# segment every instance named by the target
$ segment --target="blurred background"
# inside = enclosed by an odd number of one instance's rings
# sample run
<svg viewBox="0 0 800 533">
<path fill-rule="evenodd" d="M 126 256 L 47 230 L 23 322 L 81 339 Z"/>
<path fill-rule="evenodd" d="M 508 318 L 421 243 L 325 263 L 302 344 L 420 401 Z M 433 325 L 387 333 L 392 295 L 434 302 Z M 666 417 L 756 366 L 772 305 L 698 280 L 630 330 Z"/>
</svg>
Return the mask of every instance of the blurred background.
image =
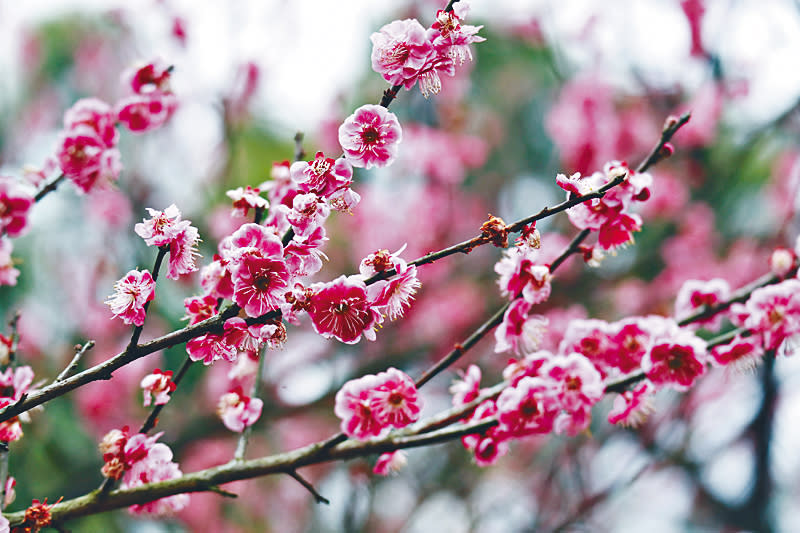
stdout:
<svg viewBox="0 0 800 533">
<path fill-rule="evenodd" d="M 444 79 L 442 93 L 426 100 L 414 88 L 391 104 L 405 131 L 399 159 L 392 167 L 355 173 L 362 202 L 352 215 L 334 214 L 329 221 L 328 260 L 317 280 L 355 272 L 362 257 L 378 249 L 406 246 L 408 260 L 475 235 L 488 212 L 514 221 L 564 199 L 554 174 L 591 173 L 613 158 L 637 165 L 657 141 L 665 117 L 692 109 L 692 121 L 675 136 L 676 155 L 655 167 L 653 197 L 643 205 L 644 228 L 632 244 L 591 269 L 573 258 L 555 275 L 553 295 L 540 311 L 551 319 L 545 347 L 555 349 L 570 319 L 588 317 L 610 320 L 647 313 L 672 314 L 675 295 L 685 279 L 723 278 L 738 288 L 768 271 L 768 256 L 776 246 L 792 247 L 798 232 L 800 53 L 800 4 L 791 0 L 643 0 L 636 2 L 472 0 L 469 23 L 481 25 L 487 41 L 474 47 L 475 60 Z M 103 305 L 117 279 L 132 268 L 151 268 L 154 254 L 132 231 L 149 206 L 160 210 L 174 202 L 201 231 L 203 264 L 210 262 L 219 241 L 245 220 L 233 217 L 225 190 L 268 182 L 273 163 L 293 159 L 295 132 L 303 131 L 305 152 L 339 153 L 336 131 L 342 120 L 363 103 L 377 103 L 387 84 L 370 67 L 370 34 L 394 19 L 414 17 L 427 27 L 443 3 L 418 0 L 391 3 L 239 0 L 221 3 L 182 0 L 0 2 L 0 175 L 55 175 L 51 166 L 64 111 L 81 97 L 94 96 L 112 103 L 124 93 L 119 74 L 135 62 L 159 57 L 175 67 L 172 85 L 181 106 L 165 128 L 142 136 L 121 132 L 122 175 L 116 188 L 83 195 L 67 183 L 34 207 L 31 232 L 13 243 L 21 276 L 16 287 L 0 287 L 0 314 L 4 324 L 19 310 L 20 362 L 34 366 L 39 380 L 54 376 L 70 361 L 75 343 L 97 341 L 85 364 L 95 364 L 123 350 L 131 333 Z M 332 505 L 320 507 L 294 479 L 276 476 L 225 486 L 240 498 L 193 494 L 190 506 L 173 519 L 143 520 L 122 511 L 71 521 L 73 531 L 363 532 L 688 531 L 800 531 L 800 429 L 800 364 L 797 357 L 780 359 L 746 374 L 714 370 L 687 394 L 659 392 L 654 415 L 635 431 L 607 424 L 608 398 L 595 407 L 591 432 L 574 438 L 536 437 L 520 442 L 493 467 L 480 468 L 458 442 L 409 452 L 408 467 L 387 479 L 371 473 L 372 459 L 302 470 Z M 308 325 L 290 329 L 286 348 L 267 353 L 263 414 L 256 427 L 248 456 L 277 453 L 327 437 L 338 430 L 332 397 L 346 380 L 395 365 L 416 376 L 502 304 L 492 268 L 501 251 L 487 248 L 421 268 L 422 288 L 406 317 L 379 330 L 377 342 L 348 346 L 323 340 Z M 144 420 L 139 380 L 154 368 L 177 369 L 186 354 L 182 345 L 129 364 L 108 382 L 94 383 L 48 404 L 23 427 L 26 437 L 11 446 L 11 474 L 18 479 L 15 511 L 34 498 L 67 499 L 95 489 L 102 481 L 97 441 L 110 429 Z M 237 441 L 213 412 L 230 370 L 223 362 L 207 368 L 193 365 L 158 424 L 185 473 L 229 461 Z M 197 278 L 160 284 L 142 338 L 147 339 L 183 326 L 183 298 L 200 292 Z M 459 363 L 481 365 L 486 385 L 497 382 L 508 359 L 485 340 Z M 544 255 L 555 258 L 576 232 L 564 215 L 541 222 Z M 422 389 L 428 414 L 449 406 L 452 369 Z"/>
</svg>

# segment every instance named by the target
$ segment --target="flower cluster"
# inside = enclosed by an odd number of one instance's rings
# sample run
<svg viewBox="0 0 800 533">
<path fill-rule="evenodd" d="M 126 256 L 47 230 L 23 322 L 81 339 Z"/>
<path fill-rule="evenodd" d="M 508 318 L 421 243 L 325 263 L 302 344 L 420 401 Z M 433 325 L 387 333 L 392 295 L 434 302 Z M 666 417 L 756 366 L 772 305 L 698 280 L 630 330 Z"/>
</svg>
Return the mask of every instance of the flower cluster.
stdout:
<svg viewBox="0 0 800 533">
<path fill-rule="evenodd" d="M 589 229 L 598 232 L 598 243 L 605 250 L 613 250 L 633 240 L 633 232 L 641 231 L 642 218 L 637 214 L 630 211 L 634 202 L 643 202 L 649 198 L 653 179 L 648 173 L 636 173 L 623 162 L 612 161 L 606 164 L 603 172 L 597 172 L 587 177 L 576 173 L 568 177 L 560 173 L 556 179 L 558 185 L 570 195 L 579 197 L 599 189 L 616 179 L 627 174 L 622 184 L 611 189 L 601 198 L 595 198 L 572 207 L 566 211 L 570 220 L 579 229 Z"/>
<path fill-rule="evenodd" d="M 352 437 L 362 440 L 379 435 L 393 427 L 402 428 L 418 420 L 423 401 L 418 396 L 416 385 L 408 375 L 393 367 L 376 375 L 368 375 L 346 382 L 336 395 L 334 412 L 341 420 L 341 428 L 343 432 Z"/>
<path fill-rule="evenodd" d="M 604 387 L 601 375 L 595 367 L 585 356 L 574 352 L 567 355 L 557 355 L 543 350 L 528 355 L 524 360 L 511 362 L 503 373 L 510 383 L 495 400 L 489 399 L 483 401 L 471 415 L 469 421 L 474 422 L 490 417 L 496 416 L 500 424 L 481 434 L 466 435 L 462 440 L 464 446 L 473 452 L 477 464 L 484 466 L 492 463 L 506 452 L 509 441 L 529 435 L 551 433 L 575 435 L 587 428 L 591 419 L 591 407 L 603 397 Z M 466 403 L 479 395 L 480 371 L 473 365 L 463 380 L 457 382 L 451 387 L 456 405 Z"/>
<path fill-rule="evenodd" d="M 172 461 L 173 453 L 166 444 L 155 442 L 162 436 L 162 432 L 150 437 L 142 433 L 130 435 L 128 425 L 120 429 L 113 429 L 104 436 L 99 445 L 99 449 L 103 456 L 104 465 L 101 470 L 103 476 L 116 480 L 122 480 L 121 488 L 131 488 L 158 481 L 163 481 L 180 477 L 182 473 L 176 463 Z M 189 496 L 185 494 L 179 494 L 144 504 L 131 506 L 130 511 L 135 514 L 148 514 L 161 515 L 177 512 L 188 504 Z"/>
<path fill-rule="evenodd" d="M 115 126 L 118 121 L 132 131 L 138 133 L 152 130 L 164 124 L 177 107 L 177 99 L 169 89 L 170 68 L 165 68 L 158 62 L 152 62 L 133 70 L 125 76 L 134 94 L 121 100 L 112 106 L 96 98 L 86 98 L 78 101 L 64 114 L 64 128 L 61 134 L 57 151 L 57 159 L 62 172 L 82 191 L 86 193 L 96 187 L 102 187 L 117 180 L 122 169 L 118 147 L 119 134 Z"/>
<path fill-rule="evenodd" d="M 420 90 L 425 97 L 439 92 L 441 88 L 440 74 L 454 75 L 456 65 L 460 65 L 467 59 L 472 59 L 470 44 L 486 40 L 476 34 L 482 27 L 463 24 L 462 20 L 467 15 L 468 9 L 466 2 L 458 2 L 451 11 L 438 10 L 435 22 L 427 30 L 415 19 L 396 20 L 384 26 L 371 36 L 373 47 L 371 58 L 373 69 L 394 86 L 402 85 L 409 91 L 419 80 Z"/>
</svg>

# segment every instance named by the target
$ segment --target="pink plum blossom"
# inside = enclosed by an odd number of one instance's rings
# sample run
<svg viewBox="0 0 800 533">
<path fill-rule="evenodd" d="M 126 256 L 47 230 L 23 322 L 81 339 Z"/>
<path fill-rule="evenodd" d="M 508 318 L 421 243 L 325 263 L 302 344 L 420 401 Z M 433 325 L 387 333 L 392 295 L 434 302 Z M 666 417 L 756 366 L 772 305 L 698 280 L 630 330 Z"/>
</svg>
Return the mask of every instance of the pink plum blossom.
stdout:
<svg viewBox="0 0 800 533">
<path fill-rule="evenodd" d="M 373 69 L 392 85 L 403 85 L 408 91 L 416 82 L 418 77 L 429 64 L 435 60 L 437 54 L 427 35 L 424 27 L 415 19 L 394 20 L 370 36 L 373 47 L 371 58 Z"/>
<path fill-rule="evenodd" d="M 153 403 L 156 405 L 163 405 L 169 402 L 171 394 L 175 389 L 176 385 L 172 380 L 173 371 L 168 371 L 164 372 L 157 368 L 141 380 L 140 386 L 143 390 L 144 398 L 143 404 L 146 408 Z"/>
<path fill-rule="evenodd" d="M 764 349 L 769 350 L 778 349 L 787 338 L 800 333 L 800 280 L 793 278 L 774 285 L 759 288 L 754 290 L 744 305 L 736 304 L 731 308 L 735 321 L 761 337 Z"/>
<path fill-rule="evenodd" d="M 315 330 L 325 338 L 333 337 L 347 344 L 356 344 L 364 336 L 370 340 L 375 340 L 376 336 L 373 328 L 380 320 L 380 315 L 368 298 L 366 286 L 360 277 L 354 276 L 347 277 L 343 275 L 329 283 L 316 283 L 312 285 L 313 294 L 308 312 Z"/>
<path fill-rule="evenodd" d="M 566 354 L 576 352 L 585 356 L 595 365 L 604 377 L 613 372 L 615 365 L 608 363 L 612 359 L 616 348 L 611 341 L 609 324 L 603 320 L 595 319 L 577 319 L 569 322 L 559 347 L 559 353 Z"/>
<path fill-rule="evenodd" d="M 28 211 L 34 202 L 33 195 L 14 179 L 10 177 L 0 176 L 0 236 L 4 233 L 11 237 L 17 237 L 24 233 L 27 228 L 27 221 Z"/>
<path fill-rule="evenodd" d="M 170 458 L 156 461 L 142 461 L 134 464 L 130 472 L 130 476 L 123 481 L 121 488 L 132 488 L 149 483 L 154 483 L 179 478 L 183 475 L 177 463 L 171 461 L 171 451 Z M 179 512 L 187 506 L 190 498 L 189 494 L 183 493 L 158 499 L 154 501 L 141 504 L 135 504 L 129 507 L 129 513 L 136 515 L 169 516 Z"/>
<path fill-rule="evenodd" d="M 120 155 L 116 145 L 118 137 L 113 127 L 115 120 L 108 105 L 98 100 L 78 100 L 65 114 L 64 129 L 60 137 L 56 156 L 62 171 L 82 192 L 87 193 L 95 187 L 102 187 L 116 180 L 121 170 Z"/>
<path fill-rule="evenodd" d="M 709 281 L 688 280 L 683 284 L 678 292 L 675 303 L 675 320 L 681 320 L 707 307 L 712 307 L 727 300 L 730 296 L 730 286 L 726 280 L 719 278 L 715 278 Z M 693 322 L 691 327 L 707 326 L 707 329 L 718 330 L 721 324 L 721 313 L 712 317 Z"/>
<path fill-rule="evenodd" d="M 510 435 L 518 437 L 533 434 L 546 434 L 552 430 L 560 407 L 549 380 L 541 377 L 531 377 L 525 376 L 515 386 L 504 389 L 497 400 L 497 409 L 502 431 Z"/>
<path fill-rule="evenodd" d="M 124 84 L 128 86 L 135 94 L 146 94 L 159 91 L 166 92 L 170 91 L 170 81 L 172 68 L 159 58 L 146 62 L 141 62 L 134 65 L 124 72 L 121 77 Z"/>
<path fill-rule="evenodd" d="M 175 204 L 172 204 L 161 212 L 151 208 L 146 208 L 151 218 L 147 219 L 143 219 L 142 223 L 137 223 L 134 228 L 135 233 L 143 238 L 147 245 L 160 247 L 168 244 L 174 240 L 178 239 L 182 232 L 192 224 L 187 220 L 182 220 L 180 211 Z"/>
<path fill-rule="evenodd" d="M 313 193 L 299 194 L 294 197 L 292 208 L 287 211 L 287 217 L 294 230 L 296 235 L 303 237 L 309 236 L 319 227 L 323 225 L 330 213 L 330 208 L 320 197 Z"/>
<path fill-rule="evenodd" d="M 417 276 L 416 266 L 406 266 L 404 261 L 402 265 L 396 266 L 398 274 L 389 280 L 381 280 L 372 285 L 369 290 L 374 297 L 374 303 L 375 309 L 382 313 L 386 313 L 391 321 L 404 316 L 405 310 L 409 308 L 414 297 L 421 284 Z"/>
<path fill-rule="evenodd" d="M 277 309 L 283 301 L 283 294 L 289 286 L 290 275 L 285 262 L 279 258 L 261 257 L 257 255 L 245 255 L 237 265 L 232 277 L 234 284 L 234 300 L 250 317 L 256 317 Z"/>
<path fill-rule="evenodd" d="M 178 100 L 170 89 L 171 68 L 158 59 L 148 63 L 131 68 L 123 74 L 123 82 L 131 88 L 134 93 L 117 102 L 114 109 L 117 119 L 131 131 L 135 133 L 142 133 L 159 128 L 169 119 L 178 107 Z"/>
<path fill-rule="evenodd" d="M 506 251 L 501 259 L 495 266 L 495 272 L 499 274 L 498 284 L 502 295 L 507 297 L 511 300 L 521 295 L 525 300 L 532 304 L 537 304 L 547 300 L 550 294 L 552 277 L 548 266 L 535 264 L 538 251 L 525 247 L 514 247 Z"/>
<path fill-rule="evenodd" d="M 142 326 L 145 319 L 145 303 L 155 298 L 155 283 L 149 271 L 131 270 L 122 278 L 116 282 L 114 288 L 116 292 L 106 301 L 115 317 L 121 318 L 124 323 Z"/>
<path fill-rule="evenodd" d="M 402 450 L 397 450 L 395 451 L 381 454 L 375 464 L 373 469 L 373 473 L 384 476 L 398 472 L 406 466 L 408 461 L 406 452 Z"/>
<path fill-rule="evenodd" d="M 130 95 L 117 102 L 115 106 L 115 111 L 118 121 L 127 127 L 131 132 L 139 134 L 148 132 L 159 128 L 165 124 L 177 108 L 177 99 L 173 94 L 169 93 L 153 92 L 155 93 Z"/>
<path fill-rule="evenodd" d="M 341 430 L 350 436 L 363 440 L 372 436 L 377 436 L 390 427 L 402 428 L 418 419 L 422 405 L 413 380 L 403 372 L 395 368 L 391 368 L 376 375 L 368 375 L 347 382 L 339 391 L 336 396 L 334 412 L 341 420 Z"/>
<path fill-rule="evenodd" d="M 704 341 L 684 329 L 676 336 L 658 341 L 650 349 L 643 360 L 642 367 L 648 379 L 657 386 L 670 386 L 678 390 L 687 390 L 695 381 L 699 377 L 705 373 L 708 356 Z"/>
<path fill-rule="evenodd" d="M 83 125 L 92 128 L 105 147 L 110 148 L 118 144 L 119 134 L 115 127 L 115 118 L 110 105 L 96 98 L 85 98 L 79 100 L 68 110 L 64 113 L 64 129 L 71 130 Z"/>
<path fill-rule="evenodd" d="M 503 377 L 513 388 L 523 377 L 534 377 L 541 376 L 541 370 L 546 363 L 556 356 L 547 350 L 539 350 L 539 351 L 528 354 L 521 359 L 510 359 L 503 371 Z"/>
<path fill-rule="evenodd" d="M 190 358 L 194 361 L 202 360 L 204 365 L 209 365 L 215 361 L 221 359 L 232 361 L 236 360 L 238 354 L 238 350 L 236 346 L 227 343 L 222 335 L 212 333 L 208 333 L 187 341 L 186 346 L 186 350 Z"/>
<path fill-rule="evenodd" d="M 184 305 L 187 314 L 185 318 L 189 318 L 189 324 L 192 325 L 218 314 L 217 303 L 217 298 L 210 294 L 205 295 L 185 298 Z"/>
<path fill-rule="evenodd" d="M 733 340 L 725 344 L 714 346 L 711 351 L 711 355 L 714 363 L 719 366 L 729 366 L 737 370 L 745 371 L 754 368 L 762 359 L 764 355 L 764 351 L 760 344 L 758 337 L 750 337 L 744 338 L 738 334 Z"/>
<path fill-rule="evenodd" d="M 189 225 L 173 239 L 169 242 L 169 250 L 170 252 L 166 277 L 170 279 L 176 280 L 182 275 L 188 274 L 197 271 L 198 269 L 195 263 L 195 258 L 200 256 L 197 252 L 197 245 L 200 240 L 198 230 L 193 226 Z"/>
<path fill-rule="evenodd" d="M 470 402 L 476 399 L 480 393 L 480 383 L 482 375 L 480 367 L 472 363 L 468 368 L 466 372 L 459 372 L 460 379 L 454 380 L 449 388 L 449 392 L 453 395 L 452 402 L 454 406 L 462 405 Z"/>
<path fill-rule="evenodd" d="M 439 55 L 447 57 L 460 66 L 466 60 L 472 60 L 472 54 L 469 44 L 485 41 L 483 37 L 476 35 L 483 26 L 474 26 L 461 23 L 462 19 L 467 15 L 469 8 L 468 3 L 462 1 L 454 5 L 451 11 L 441 10 L 437 11 L 435 22 L 431 25 L 431 29 L 438 33 L 431 42 Z"/>
<path fill-rule="evenodd" d="M 186 342 L 186 350 L 193 361 L 203 360 L 204 365 L 208 365 L 220 359 L 224 359 L 228 361 L 235 361 L 238 356 L 239 350 L 249 348 L 242 344 L 249 340 L 249 331 L 244 320 L 238 317 L 232 317 L 225 322 L 222 333 L 207 333 Z"/>
<path fill-rule="evenodd" d="M 609 424 L 617 424 L 628 427 L 636 427 L 642 424 L 654 409 L 653 401 L 653 396 L 655 389 L 651 382 L 646 381 L 639 384 L 631 390 L 626 391 L 615 397 L 613 405 L 608 417 Z"/>
<path fill-rule="evenodd" d="M 573 353 L 566 356 L 558 356 L 551 359 L 542 367 L 541 374 L 549 377 L 555 382 L 554 391 L 564 409 L 571 410 L 575 409 L 579 406 L 592 405 L 602 398 L 604 391 L 604 385 L 600 374 L 588 358 L 578 353 Z"/>
<path fill-rule="evenodd" d="M 390 425 L 396 428 L 402 428 L 419 419 L 422 402 L 418 396 L 416 384 L 408 375 L 393 367 L 377 375 L 381 381 L 380 385 L 372 391 L 370 400 L 372 409 L 376 417 L 386 425 Z"/>
<path fill-rule="evenodd" d="M 484 434 L 473 434 L 462 437 L 462 442 L 463 446 L 472 452 L 475 461 L 478 466 L 488 466 L 493 464 L 508 451 L 508 436 L 505 432 L 508 428 L 500 427 L 500 428 L 495 427 L 488 429 Z M 497 415 L 498 411 L 497 404 L 491 400 L 486 400 L 477 407 L 470 418 L 468 422 L 477 422 L 483 419 Z"/>
<path fill-rule="evenodd" d="M 9 399 L 14 402 L 19 401 L 29 390 L 34 378 L 34 372 L 30 366 L 25 365 L 14 368 L 7 368 L 4 372 L 0 373 L 0 387 L 2 387 L 2 394 L 1 398 Z"/>
<path fill-rule="evenodd" d="M 391 255 L 387 250 L 379 250 L 363 259 L 359 266 L 360 275 L 366 279 L 377 274 L 395 270 L 395 275 L 389 280 L 380 280 L 372 284 L 368 290 L 377 310 L 388 315 L 391 321 L 403 316 L 421 283 L 417 277 L 416 265 L 409 266 L 399 255 L 405 249 L 405 245 Z"/>
<path fill-rule="evenodd" d="M 305 236 L 295 235 L 291 241 L 287 244 L 284 251 L 286 264 L 292 276 L 309 276 L 314 274 L 321 270 L 323 264 L 322 260 L 328 258 L 320 248 L 329 239 L 326 235 L 324 226 L 319 226 L 309 235 Z"/>
<path fill-rule="evenodd" d="M 226 195 L 233 201 L 234 210 L 232 215 L 246 217 L 250 209 L 265 209 L 269 207 L 269 202 L 264 198 L 260 196 L 260 189 L 248 186 L 226 191 Z"/>
<path fill-rule="evenodd" d="M 213 298 L 231 299 L 233 295 L 233 283 L 230 271 L 228 267 L 229 261 L 215 254 L 213 261 L 202 268 L 200 272 L 200 282 L 203 289 Z"/>
<path fill-rule="evenodd" d="M 336 394 L 334 412 L 337 417 L 341 419 L 341 430 L 346 434 L 357 439 L 364 440 L 382 433 L 385 427 L 382 421 L 378 419 L 372 406 L 371 397 L 372 391 L 382 383 L 377 375 L 367 375 L 360 378 L 346 382 Z"/>
<path fill-rule="evenodd" d="M 220 398 L 217 407 L 217 412 L 224 424 L 229 430 L 241 433 L 245 428 L 254 424 L 260 416 L 263 406 L 263 401 L 258 398 L 252 398 L 244 394 L 240 386 L 224 395 Z"/>
<path fill-rule="evenodd" d="M 299 192 L 312 193 L 324 198 L 331 197 L 335 192 L 349 188 L 353 178 L 352 161 L 340 158 L 334 159 L 326 156 L 321 152 L 317 152 L 314 159 L 308 162 L 300 161 L 293 163 L 289 169 L 289 174 L 293 183 L 298 187 Z M 286 189 L 279 202 L 290 207 L 295 193 L 289 193 L 288 184 L 282 186 Z M 270 195 L 273 205 L 277 202 L 272 197 L 280 191 L 273 188 Z"/>
<path fill-rule="evenodd" d="M 495 352 L 500 353 L 509 351 L 517 355 L 523 355 L 534 352 L 540 347 L 542 338 L 547 327 L 547 319 L 540 315 L 527 315 L 533 305 L 529 302 L 521 298 L 513 301 L 504 314 L 503 321 L 495 330 Z"/>
<path fill-rule="evenodd" d="M 31 386 L 34 377 L 34 373 L 30 366 L 26 365 L 14 368 L 8 367 L 4 372 L 0 373 L 0 387 L 2 390 L 2 396 L 0 396 L 0 408 L 6 407 L 17 402 L 27 393 L 31 390 Z M 23 413 L 0 423 L 0 441 L 7 442 L 12 442 L 20 439 L 23 435 L 21 421 L 29 422 L 30 418 L 27 413 Z M 3 343 L 4 348 L 7 343 Z"/>
<path fill-rule="evenodd" d="M 344 151 L 346 157 L 354 166 L 369 169 L 374 166 L 383 167 L 390 165 L 396 158 L 399 144 L 402 139 L 402 130 L 396 116 L 384 107 L 372 104 L 367 104 L 360 107 L 342 123 L 339 129 L 339 141 Z"/>
</svg>

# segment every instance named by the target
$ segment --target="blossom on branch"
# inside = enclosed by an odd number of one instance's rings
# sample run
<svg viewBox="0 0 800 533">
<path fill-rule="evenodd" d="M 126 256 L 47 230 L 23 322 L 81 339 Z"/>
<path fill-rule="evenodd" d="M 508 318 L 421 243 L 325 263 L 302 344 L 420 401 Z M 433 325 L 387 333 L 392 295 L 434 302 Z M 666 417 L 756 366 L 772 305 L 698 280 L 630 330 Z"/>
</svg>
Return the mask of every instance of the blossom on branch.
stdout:
<svg viewBox="0 0 800 533">
<path fill-rule="evenodd" d="M 171 394 L 176 388 L 176 383 L 172 381 L 173 371 L 168 371 L 164 372 L 157 368 L 141 380 L 140 386 L 143 390 L 144 398 L 143 404 L 146 408 L 153 403 L 156 405 L 163 405 L 168 403 Z"/>
<path fill-rule="evenodd" d="M 706 364 L 709 360 L 704 341 L 687 330 L 683 330 L 673 337 L 657 341 L 649 350 L 642 362 L 642 367 L 648 379 L 656 385 L 669 386 L 677 390 L 684 391 L 694 384 L 695 380 L 706 372 Z"/>
<path fill-rule="evenodd" d="M 371 59 L 373 69 L 392 85 L 402 85 L 408 90 L 415 84 L 419 75 L 436 57 L 436 52 L 426 33 L 425 28 L 415 19 L 394 20 L 369 37 L 373 44 Z"/>
<path fill-rule="evenodd" d="M 503 321 L 495 330 L 495 352 L 500 353 L 509 351 L 517 355 L 525 355 L 536 351 L 540 346 L 549 321 L 542 315 L 528 315 L 533 304 L 522 298 L 518 298 L 512 302 L 504 314 Z"/>
<path fill-rule="evenodd" d="M 142 326 L 145 319 L 145 303 L 155 298 L 155 282 L 148 270 L 141 271 L 131 270 L 122 278 L 116 282 L 114 288 L 116 292 L 105 302 L 110 308 L 115 317 L 121 318 L 124 323 Z"/>
<path fill-rule="evenodd" d="M 390 112 L 384 107 L 372 104 L 367 104 L 360 107 L 341 124 L 338 131 L 338 138 L 347 159 L 353 166 L 369 169 L 373 166 L 382 167 L 390 165 L 396 158 L 399 144 L 402 139 L 402 130 L 395 114 Z"/>
<path fill-rule="evenodd" d="M 308 312 L 315 330 L 325 338 L 333 337 L 347 344 L 354 344 L 360 341 L 362 335 L 371 340 L 375 340 L 376 336 L 373 329 L 381 320 L 380 312 L 375 308 L 375 303 L 368 298 L 367 288 L 360 276 L 353 276 L 347 277 L 343 275 L 333 281 L 325 283 L 316 283 L 311 286 L 313 293 Z"/>
<path fill-rule="evenodd" d="M 382 313 L 386 313 L 390 320 L 394 320 L 402 316 L 410 305 L 421 283 L 417 277 L 417 270 L 415 265 L 409 266 L 399 255 L 405 249 L 405 245 L 391 255 L 386 249 L 376 251 L 362 260 L 359 266 L 360 275 L 365 279 L 375 275 L 395 269 L 396 275 L 389 280 L 380 280 L 370 286 L 368 290 L 376 309 Z"/>
<path fill-rule="evenodd" d="M 336 395 L 334 412 L 341 420 L 341 428 L 344 433 L 361 440 L 380 435 L 391 427 L 402 428 L 418 419 L 422 404 L 413 380 L 403 372 L 395 368 L 391 368 L 376 375 L 368 375 L 346 382 Z"/>
<path fill-rule="evenodd" d="M 5 176 L 0 176 L 0 236 L 4 233 L 10 237 L 17 237 L 23 234 L 27 228 L 27 222 L 28 212 L 34 201 L 33 195 L 28 192 L 24 187 L 13 178 Z"/>
<path fill-rule="evenodd" d="M 297 192 L 312 193 L 327 199 L 337 191 L 348 188 L 352 182 L 353 173 L 351 160 L 339 158 L 335 159 L 326 156 L 321 152 L 317 152 L 314 159 L 308 162 L 300 161 L 293 163 L 289 169 L 290 181 L 284 181 L 284 185 L 280 186 L 281 180 L 277 181 L 278 185 L 270 189 L 270 196 L 273 204 L 280 203 L 291 207 L 294 196 Z M 296 184 L 299 191 L 289 188 L 292 183 Z"/>
<path fill-rule="evenodd" d="M 248 186 L 226 191 L 226 194 L 233 202 L 234 209 L 232 213 L 233 216 L 247 216 L 250 209 L 265 209 L 269 207 L 269 202 L 264 198 L 260 196 L 260 189 Z"/>
<path fill-rule="evenodd" d="M 175 204 L 172 204 L 162 211 L 160 211 L 150 208 L 146 208 L 151 218 L 147 219 L 143 219 L 141 223 L 137 223 L 134 227 L 135 233 L 144 239 L 145 243 L 149 246 L 155 246 L 160 247 L 166 245 L 179 238 L 181 234 L 192 224 L 187 220 L 182 220 L 180 211 Z"/>
<path fill-rule="evenodd" d="M 551 275 L 548 265 L 536 265 L 537 250 L 526 247 L 514 247 L 505 251 L 503 257 L 494 265 L 495 272 L 499 274 L 498 284 L 502 295 L 512 300 L 520 295 L 531 304 L 536 304 L 546 301 L 549 297 L 551 290 Z"/>
<path fill-rule="evenodd" d="M 235 389 L 223 395 L 220 399 L 217 406 L 217 412 L 224 424 L 229 430 L 241 433 L 245 428 L 254 424 L 260 416 L 263 406 L 263 401 L 258 398 L 252 398 L 244 394 L 242 387 L 236 387 Z"/>
<path fill-rule="evenodd" d="M 725 301 L 730 297 L 730 287 L 726 279 L 716 278 L 709 281 L 691 280 L 685 281 L 678 292 L 675 303 L 675 320 L 681 320 L 701 310 Z M 711 330 L 718 330 L 721 325 L 722 314 L 718 313 L 713 316 L 693 323 L 689 326 L 693 328 L 704 326 Z"/>
<path fill-rule="evenodd" d="M 762 347 L 766 350 L 776 350 L 789 338 L 800 333 L 800 280 L 793 278 L 774 285 L 759 288 L 753 291 L 748 300 L 743 304 L 734 304 L 731 308 L 732 320 L 737 324 L 749 330 L 760 338 Z"/>
</svg>

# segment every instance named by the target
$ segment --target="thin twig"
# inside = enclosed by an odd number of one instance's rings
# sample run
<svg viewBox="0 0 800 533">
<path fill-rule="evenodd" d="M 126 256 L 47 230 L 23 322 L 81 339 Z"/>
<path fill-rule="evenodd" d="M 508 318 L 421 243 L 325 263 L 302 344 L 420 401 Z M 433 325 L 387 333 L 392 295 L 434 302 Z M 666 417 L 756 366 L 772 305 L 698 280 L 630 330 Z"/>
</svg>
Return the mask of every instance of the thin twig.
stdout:
<svg viewBox="0 0 800 533">
<path fill-rule="evenodd" d="M 313 486 L 313 485 L 300 475 L 296 470 L 292 469 L 287 472 L 288 475 L 293 478 L 311 493 L 315 500 L 317 504 L 324 504 L 329 505 L 330 501 L 326 498 L 321 495 Z"/>
<path fill-rule="evenodd" d="M 6 487 L 9 476 L 9 456 L 10 450 L 7 442 L 0 442 L 0 511 L 6 508 Z"/>
<path fill-rule="evenodd" d="M 57 177 L 44 185 L 34 196 L 34 202 L 38 202 L 48 194 L 56 190 L 59 185 L 66 177 L 63 173 Z"/>
<path fill-rule="evenodd" d="M 70 362 L 55 379 L 54 383 L 66 379 L 78 366 L 83 356 L 96 345 L 94 340 L 90 340 L 82 346 L 76 346 L 76 353 Z"/>
</svg>

